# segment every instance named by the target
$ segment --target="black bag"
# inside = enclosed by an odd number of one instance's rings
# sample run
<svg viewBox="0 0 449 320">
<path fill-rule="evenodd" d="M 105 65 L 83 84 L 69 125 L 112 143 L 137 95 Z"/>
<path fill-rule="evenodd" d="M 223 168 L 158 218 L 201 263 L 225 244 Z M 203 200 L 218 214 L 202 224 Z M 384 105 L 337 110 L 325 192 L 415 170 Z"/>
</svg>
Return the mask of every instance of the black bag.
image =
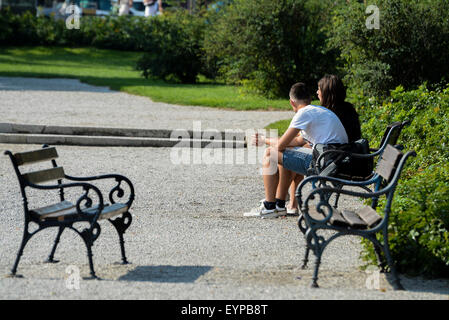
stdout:
<svg viewBox="0 0 449 320">
<path fill-rule="evenodd" d="M 317 162 L 321 154 L 327 151 L 336 150 L 342 150 L 350 153 L 365 154 L 370 154 L 369 144 L 366 139 L 360 139 L 354 142 L 346 144 L 315 144 L 313 150 L 313 160 L 308 171 L 308 175 L 319 175 L 319 174 L 332 176 L 341 175 L 352 177 L 366 177 L 370 176 L 373 170 L 373 157 L 365 158 L 361 158 L 351 157 L 345 154 L 333 152 L 326 154 L 320 159 L 320 163 Z"/>
</svg>

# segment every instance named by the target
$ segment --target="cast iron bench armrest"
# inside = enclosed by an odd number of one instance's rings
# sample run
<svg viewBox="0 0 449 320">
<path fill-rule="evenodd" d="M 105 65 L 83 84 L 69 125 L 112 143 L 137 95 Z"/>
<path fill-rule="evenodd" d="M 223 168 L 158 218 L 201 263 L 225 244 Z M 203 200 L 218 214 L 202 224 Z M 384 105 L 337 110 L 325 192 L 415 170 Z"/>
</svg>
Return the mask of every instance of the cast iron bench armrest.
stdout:
<svg viewBox="0 0 449 320">
<path fill-rule="evenodd" d="M 339 184 L 343 186 L 350 186 L 359 187 L 367 191 L 369 190 L 366 186 L 372 185 L 377 182 L 380 176 L 374 175 L 371 179 L 364 181 L 358 181 L 346 180 L 329 176 L 320 176 L 314 175 L 316 176 L 310 176 L 303 180 L 299 185 L 296 191 L 295 195 L 298 199 L 298 203 L 301 207 L 302 203 L 302 190 L 306 184 L 311 183 L 313 188 L 315 189 L 315 183 L 320 182 L 328 182 L 335 183 Z"/>
<path fill-rule="evenodd" d="M 347 195 L 355 197 L 366 198 L 377 198 L 384 194 L 388 193 L 397 183 L 399 176 L 406 161 L 408 157 L 412 156 L 416 156 L 416 151 L 409 151 L 402 157 L 399 163 L 395 173 L 388 184 L 382 190 L 378 191 L 373 191 L 365 193 L 350 190 L 340 189 L 342 188 L 323 187 L 312 189 L 308 195 L 304 203 L 304 207 L 308 207 L 309 200 L 313 199 L 315 194 L 322 193 L 335 193 Z M 360 186 L 361 183 L 347 181 L 345 180 L 330 177 L 312 176 L 302 182 L 298 188 L 298 202 L 302 204 L 300 189 L 303 185 L 303 183 L 310 179 L 342 181 L 346 185 Z M 364 181 L 363 184 L 367 184 Z"/>
<path fill-rule="evenodd" d="M 315 176 L 310 176 L 303 180 L 299 185 L 297 189 L 296 196 L 300 196 L 301 192 L 303 188 L 306 184 L 311 183 L 315 188 L 314 184 L 317 182 L 331 182 L 340 184 L 345 186 L 349 186 L 362 187 L 370 185 L 374 183 L 378 180 L 378 176 L 376 175 L 371 178 L 371 179 L 364 181 L 360 181 L 346 180 L 334 177 L 328 176 L 323 176 L 313 175 Z"/>
<path fill-rule="evenodd" d="M 353 153 L 343 150 L 340 150 L 337 149 L 333 150 L 328 150 L 324 152 L 320 155 L 316 161 L 317 164 L 319 164 L 323 157 L 330 154 L 339 154 L 339 155 L 352 157 L 365 159 L 374 157 L 380 154 L 383 150 L 384 149 L 380 149 L 374 153 L 369 154 L 365 154 Z"/>
<path fill-rule="evenodd" d="M 91 189 L 97 194 L 98 198 L 99 204 L 96 210 L 95 216 L 92 223 L 96 222 L 100 214 L 104 208 L 104 203 L 102 194 L 100 190 L 95 186 L 91 184 L 87 183 L 73 183 L 53 185 L 39 185 L 28 182 L 26 182 L 26 185 L 32 188 L 44 190 L 63 189 L 67 188 L 80 187 L 84 189 L 85 193 L 77 200 L 76 205 L 77 213 L 81 215 L 87 215 L 87 213 L 83 212 L 80 207 L 82 201 L 86 201 L 87 207 L 92 207 L 92 199 L 88 195 L 89 190 Z"/>
<path fill-rule="evenodd" d="M 109 191 L 109 199 L 111 203 L 115 203 L 113 196 L 114 192 L 117 192 L 117 197 L 122 198 L 124 194 L 123 190 L 120 186 L 122 180 L 129 186 L 130 190 L 130 194 L 128 199 L 126 203 L 129 208 L 134 200 L 135 193 L 134 192 L 134 187 L 131 181 L 127 177 L 117 174 L 108 174 L 89 177 L 79 177 L 71 176 L 66 174 L 65 177 L 66 179 L 74 181 L 91 181 L 95 180 L 114 179 L 119 183 L 113 188 Z"/>
<path fill-rule="evenodd" d="M 318 180 L 333 182 L 345 185 L 352 186 L 364 186 L 372 184 L 376 182 L 378 178 L 375 176 L 369 180 L 363 181 L 347 180 L 334 177 L 330 176 L 324 176 L 314 175 L 308 177 L 301 182 L 298 187 L 298 190 L 308 183 L 318 182 Z"/>
<path fill-rule="evenodd" d="M 319 155 L 315 163 L 315 167 L 319 168 L 319 171 L 321 171 L 321 162 L 324 158 L 325 156 L 333 154 L 338 156 L 338 158 L 333 160 L 332 162 L 339 161 L 346 157 L 353 158 L 367 159 L 376 157 L 377 156 L 383 152 L 383 148 L 382 148 L 377 151 L 373 153 L 367 154 L 352 153 L 348 151 L 335 149 L 336 150 L 328 150 Z"/>
<path fill-rule="evenodd" d="M 387 186 L 387 187 L 381 190 L 382 191 L 365 192 L 367 193 L 355 191 L 335 188 L 329 187 L 322 187 L 311 190 L 311 191 L 307 196 L 306 200 L 305 201 L 305 206 L 309 205 L 308 204 L 308 201 L 314 199 L 314 195 L 316 194 L 323 193 L 334 193 L 343 194 L 355 197 L 366 198 L 366 199 L 380 196 L 387 193 L 390 190 L 391 186 Z"/>
<path fill-rule="evenodd" d="M 416 156 L 416 151 L 410 151 L 403 155 L 399 163 L 395 173 L 388 184 L 382 190 L 378 191 L 374 191 L 367 193 L 335 188 L 327 187 L 322 187 L 314 189 L 310 192 L 305 202 L 306 207 L 310 198 L 311 200 L 314 194 L 321 192 L 343 194 L 356 197 L 367 198 L 371 198 L 378 197 L 389 192 L 397 183 L 399 176 L 406 161 L 408 157 L 412 156 Z M 343 181 L 347 185 L 356 185 L 353 183 L 349 184 L 348 181 L 334 178 L 330 177 L 322 177 L 312 176 L 307 179 L 333 179 Z M 356 184 L 360 185 L 360 183 L 356 183 Z"/>
</svg>

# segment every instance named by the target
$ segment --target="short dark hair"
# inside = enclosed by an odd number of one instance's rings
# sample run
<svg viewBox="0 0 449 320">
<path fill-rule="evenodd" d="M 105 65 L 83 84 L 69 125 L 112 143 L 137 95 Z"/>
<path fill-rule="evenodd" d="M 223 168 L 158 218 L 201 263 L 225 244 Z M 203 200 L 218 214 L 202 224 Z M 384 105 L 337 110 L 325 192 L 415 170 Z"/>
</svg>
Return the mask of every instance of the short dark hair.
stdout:
<svg viewBox="0 0 449 320">
<path fill-rule="evenodd" d="M 326 75 L 318 82 L 318 86 L 321 92 L 322 101 L 321 102 L 322 105 L 332 110 L 338 105 L 343 103 L 346 98 L 346 89 L 343 84 L 339 77 L 335 75 Z"/>
<path fill-rule="evenodd" d="M 295 101 L 296 102 L 301 102 L 310 103 L 311 99 L 309 92 L 305 84 L 301 82 L 297 82 L 299 83 L 296 83 L 291 87 L 289 95 L 291 100 Z"/>
</svg>

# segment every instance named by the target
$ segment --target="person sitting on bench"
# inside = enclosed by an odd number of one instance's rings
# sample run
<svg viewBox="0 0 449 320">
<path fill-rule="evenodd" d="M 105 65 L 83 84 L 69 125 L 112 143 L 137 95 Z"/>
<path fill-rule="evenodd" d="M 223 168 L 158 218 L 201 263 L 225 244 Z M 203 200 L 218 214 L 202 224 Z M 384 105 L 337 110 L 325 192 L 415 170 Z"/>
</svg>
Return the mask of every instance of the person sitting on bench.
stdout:
<svg viewBox="0 0 449 320">
<path fill-rule="evenodd" d="M 312 146 L 317 143 L 328 144 L 343 144 L 348 143 L 348 136 L 342 123 L 334 112 L 323 106 L 310 105 L 311 99 L 305 84 L 303 83 L 295 83 L 290 90 L 290 104 L 295 114 L 291 122 L 289 127 L 279 140 L 275 141 L 266 149 L 262 165 L 264 186 L 265 188 L 265 199 L 257 212 L 254 212 L 253 216 L 259 216 L 265 218 L 270 218 L 285 214 L 285 201 L 289 187 L 292 181 L 293 172 L 305 176 L 312 160 L 312 149 L 303 147 L 307 142 Z"/>
</svg>

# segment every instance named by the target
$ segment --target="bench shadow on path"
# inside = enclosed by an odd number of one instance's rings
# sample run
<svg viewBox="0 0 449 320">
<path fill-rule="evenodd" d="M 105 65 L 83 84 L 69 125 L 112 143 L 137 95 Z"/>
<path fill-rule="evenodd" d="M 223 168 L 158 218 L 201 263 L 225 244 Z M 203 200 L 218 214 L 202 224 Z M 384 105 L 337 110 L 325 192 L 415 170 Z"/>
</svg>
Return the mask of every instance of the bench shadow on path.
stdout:
<svg viewBox="0 0 449 320">
<path fill-rule="evenodd" d="M 428 279 L 420 277 L 411 277 L 400 275 L 401 282 L 404 287 L 406 291 L 410 292 L 423 293 L 430 293 L 449 296 L 449 279 L 444 278 Z M 386 275 L 387 280 L 391 283 L 393 282 L 393 278 L 391 274 Z"/>
<path fill-rule="evenodd" d="M 212 269 L 212 266 L 180 266 L 160 265 L 158 266 L 139 266 L 117 279 L 120 281 L 146 281 L 150 282 L 173 283 L 192 283 Z"/>
</svg>

